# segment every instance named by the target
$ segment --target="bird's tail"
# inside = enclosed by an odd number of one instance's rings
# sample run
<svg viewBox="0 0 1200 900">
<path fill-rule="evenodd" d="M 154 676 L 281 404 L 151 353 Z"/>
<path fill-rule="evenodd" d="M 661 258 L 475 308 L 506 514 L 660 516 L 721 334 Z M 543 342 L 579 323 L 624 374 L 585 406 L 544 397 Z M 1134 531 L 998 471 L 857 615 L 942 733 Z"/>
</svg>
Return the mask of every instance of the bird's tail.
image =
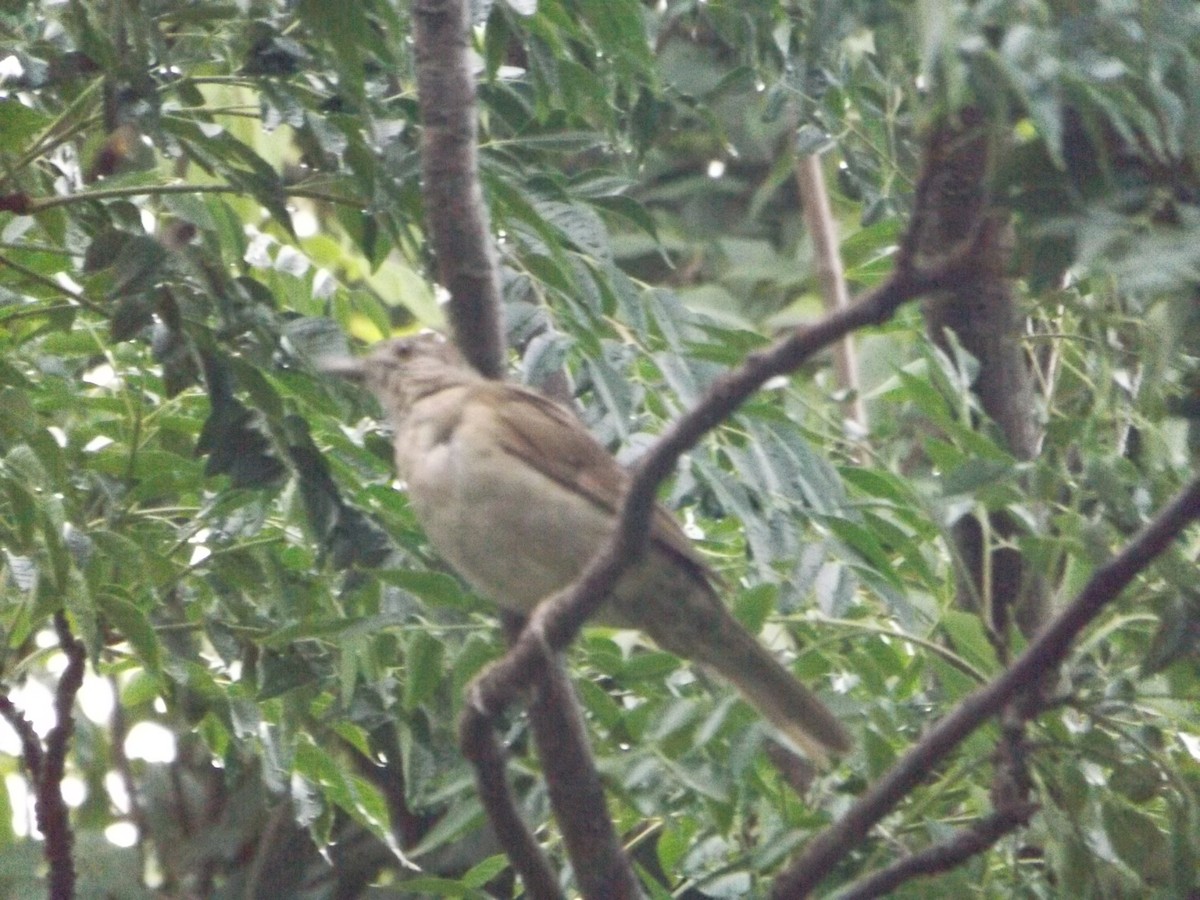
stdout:
<svg viewBox="0 0 1200 900">
<path fill-rule="evenodd" d="M 710 660 L 706 663 L 732 683 L 739 693 L 787 738 L 817 761 L 822 761 L 830 754 L 843 754 L 851 748 L 852 741 L 845 727 L 815 695 L 798 681 L 786 668 L 750 634 L 739 629 L 736 639 L 719 660 Z"/>
<path fill-rule="evenodd" d="M 693 633 L 676 642 L 678 625 L 662 637 L 652 635 L 664 649 L 689 658 L 714 670 L 732 684 L 753 707 L 788 739 L 816 761 L 824 761 L 828 755 L 846 753 L 853 745 L 846 728 L 813 693 L 805 687 L 752 635 L 739 624 L 719 601 L 713 598 L 721 610 L 707 622 L 706 634 Z"/>
</svg>

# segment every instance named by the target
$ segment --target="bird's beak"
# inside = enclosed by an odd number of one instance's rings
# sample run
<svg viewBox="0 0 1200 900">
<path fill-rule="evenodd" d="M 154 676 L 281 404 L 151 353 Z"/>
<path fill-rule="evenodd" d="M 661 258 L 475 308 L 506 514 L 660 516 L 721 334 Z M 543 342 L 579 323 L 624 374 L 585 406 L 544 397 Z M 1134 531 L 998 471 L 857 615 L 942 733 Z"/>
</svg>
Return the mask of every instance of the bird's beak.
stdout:
<svg viewBox="0 0 1200 900">
<path fill-rule="evenodd" d="M 319 371 L 335 375 L 356 383 L 362 383 L 365 379 L 366 367 L 362 359 L 349 356 L 321 356 L 315 363 Z"/>
</svg>

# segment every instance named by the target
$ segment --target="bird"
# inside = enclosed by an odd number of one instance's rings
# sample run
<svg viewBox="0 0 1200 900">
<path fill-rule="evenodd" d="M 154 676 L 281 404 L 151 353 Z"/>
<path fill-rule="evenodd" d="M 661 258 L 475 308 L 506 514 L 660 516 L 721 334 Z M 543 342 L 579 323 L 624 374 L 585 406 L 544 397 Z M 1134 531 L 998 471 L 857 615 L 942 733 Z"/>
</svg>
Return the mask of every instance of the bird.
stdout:
<svg viewBox="0 0 1200 900">
<path fill-rule="evenodd" d="M 411 506 L 433 549 L 479 594 L 507 610 L 524 615 L 573 582 L 614 531 L 618 509 L 629 481 L 628 472 L 567 408 L 528 387 L 483 377 L 464 361 L 452 343 L 432 333 L 384 340 L 364 356 L 325 357 L 319 368 L 365 386 L 376 396 L 394 431 L 395 464 Z M 638 629 L 664 650 L 719 673 L 796 748 L 820 763 L 853 747 L 849 732 L 830 710 L 738 622 L 718 595 L 720 581 L 664 506 L 656 504 L 646 551 L 626 570 L 591 621 L 603 626 Z"/>
</svg>

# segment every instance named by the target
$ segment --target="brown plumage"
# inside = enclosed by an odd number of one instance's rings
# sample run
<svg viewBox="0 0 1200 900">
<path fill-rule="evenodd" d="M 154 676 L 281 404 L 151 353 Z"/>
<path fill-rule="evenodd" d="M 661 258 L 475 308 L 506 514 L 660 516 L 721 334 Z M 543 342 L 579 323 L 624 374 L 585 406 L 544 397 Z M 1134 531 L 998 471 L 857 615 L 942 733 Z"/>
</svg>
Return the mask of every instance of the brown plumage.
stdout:
<svg viewBox="0 0 1200 900">
<path fill-rule="evenodd" d="M 329 361 L 325 369 L 361 381 L 377 395 L 395 427 L 396 466 L 408 489 L 411 503 L 434 548 L 481 594 L 514 611 L 525 612 L 572 581 L 612 533 L 616 511 L 628 481 L 627 473 L 568 410 L 522 386 L 485 379 L 463 364 L 451 346 L 430 336 L 387 341 L 365 358 Z M 640 629 L 666 650 L 716 670 L 792 742 L 816 758 L 850 749 L 851 739 L 837 719 L 734 619 L 718 596 L 715 577 L 666 508 L 655 509 L 648 552 L 624 574 L 596 617 L 598 623 Z"/>
</svg>

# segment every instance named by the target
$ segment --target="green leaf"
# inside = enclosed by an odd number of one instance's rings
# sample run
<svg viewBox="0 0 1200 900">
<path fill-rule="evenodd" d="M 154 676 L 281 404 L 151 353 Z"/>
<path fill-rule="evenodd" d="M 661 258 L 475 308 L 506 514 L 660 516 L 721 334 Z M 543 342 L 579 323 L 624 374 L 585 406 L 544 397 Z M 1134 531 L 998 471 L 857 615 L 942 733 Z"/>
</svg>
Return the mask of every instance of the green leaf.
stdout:
<svg viewBox="0 0 1200 900">
<path fill-rule="evenodd" d="M 470 898 L 478 897 L 485 898 L 490 896 L 463 885 L 460 881 L 434 876 L 421 876 L 416 878 L 405 880 L 402 884 L 406 896 L 420 896 Z"/>
<path fill-rule="evenodd" d="M 317 674 L 310 663 L 301 655 L 295 652 L 269 652 L 264 654 L 260 664 L 259 685 L 257 699 L 263 701 L 280 696 L 297 688 L 314 683 L 317 679 Z"/>
<path fill-rule="evenodd" d="M 379 570 L 376 574 L 381 581 L 405 589 L 432 606 L 471 611 L 487 607 L 480 600 L 464 591 L 460 582 L 456 578 L 441 572 L 391 568 Z"/>
<path fill-rule="evenodd" d="M 472 796 L 464 798 L 452 805 L 445 815 L 426 833 L 416 846 L 407 851 L 413 859 L 419 860 L 424 856 L 479 828 L 485 821 L 484 811 L 478 799 Z"/>
<path fill-rule="evenodd" d="M 125 298 L 131 295 L 147 291 L 154 286 L 167 259 L 167 252 L 161 244 L 151 238 L 139 235 L 130 235 L 123 242 L 113 262 L 114 281 L 109 291 L 109 298 Z"/>
<path fill-rule="evenodd" d="M 947 497 L 964 494 L 971 494 L 981 489 L 1010 481 L 1016 473 L 1017 469 L 1012 463 L 999 460 L 971 458 L 942 475 L 941 484 L 943 495 Z"/>
<path fill-rule="evenodd" d="M 130 643 L 142 662 L 151 673 L 157 674 L 160 670 L 161 658 L 161 648 L 156 634 L 148 617 L 138 606 L 121 597 L 106 592 L 99 595 L 98 609 L 103 615 Z"/>
<path fill-rule="evenodd" d="M 753 634 L 759 633 L 770 615 L 774 612 L 779 587 L 769 584 L 760 584 L 753 588 L 738 593 L 734 611 L 738 620 Z"/>
<path fill-rule="evenodd" d="M 391 847 L 395 845 L 389 830 L 389 816 L 386 803 L 375 787 L 361 778 L 345 775 L 337 761 L 328 753 L 307 739 L 301 739 L 296 745 L 293 763 L 295 771 L 320 787 L 326 798 L 343 810 Z"/>
<path fill-rule="evenodd" d="M 297 5 L 297 12 L 313 31 L 330 41 L 335 51 L 338 69 L 342 76 L 341 85 L 349 90 L 353 97 L 362 98 L 364 74 L 363 67 L 363 50 L 370 37 L 365 9 L 357 4 L 348 5 L 337 0 L 301 0 Z"/>
<path fill-rule="evenodd" d="M 50 121 L 49 117 L 23 104 L 14 96 L 0 98 L 0 145 L 10 149 L 20 146 L 46 128 Z"/>
<path fill-rule="evenodd" d="M 509 868 L 510 864 L 507 858 L 501 854 L 497 854 L 478 863 L 461 876 L 460 880 L 462 884 L 472 887 L 481 888 L 490 881 Z"/>
<path fill-rule="evenodd" d="M 903 585 L 895 572 L 892 559 L 879 542 L 875 533 L 859 524 L 842 519 L 830 517 L 823 520 L 832 533 L 843 541 L 869 564 L 873 572 L 899 588 Z"/>
<path fill-rule="evenodd" d="M 417 631 L 407 643 L 405 661 L 404 708 L 410 711 L 432 696 L 444 679 L 443 663 L 444 649 L 442 642 L 426 632 Z"/>
<path fill-rule="evenodd" d="M 1105 832 L 1118 857 L 1134 871 L 1147 886 L 1164 885 L 1169 877 L 1170 858 L 1169 849 L 1161 825 L 1149 816 L 1117 799 L 1110 799 L 1103 803 L 1102 814 Z"/>
<path fill-rule="evenodd" d="M 990 673 L 997 670 L 998 664 L 995 651 L 979 616 L 975 614 L 958 610 L 946 610 L 940 624 L 950 640 L 954 649 L 981 672 Z"/>
</svg>

